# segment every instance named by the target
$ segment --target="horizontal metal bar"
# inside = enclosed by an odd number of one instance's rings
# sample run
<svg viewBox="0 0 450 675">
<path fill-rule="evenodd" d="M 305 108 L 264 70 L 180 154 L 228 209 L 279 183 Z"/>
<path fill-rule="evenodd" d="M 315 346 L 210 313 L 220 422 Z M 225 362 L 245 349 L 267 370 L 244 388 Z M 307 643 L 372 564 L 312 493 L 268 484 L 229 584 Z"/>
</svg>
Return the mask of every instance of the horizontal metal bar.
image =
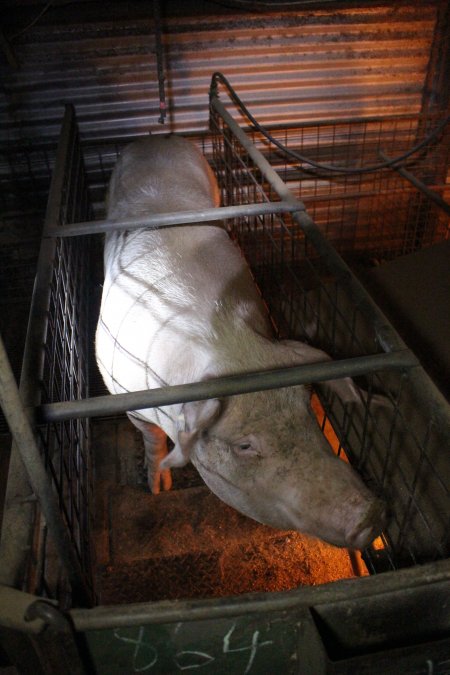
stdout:
<svg viewBox="0 0 450 675">
<path fill-rule="evenodd" d="M 446 213 L 450 215 L 450 204 L 432 190 L 412 173 L 402 167 L 393 166 L 392 168 L 396 170 L 399 174 L 415 186 L 431 200 L 435 203 Z M 390 158 L 384 153 L 380 151 L 379 154 L 384 161 L 388 161 Z"/>
<path fill-rule="evenodd" d="M 388 369 L 408 369 L 419 365 L 416 358 L 409 350 L 399 352 L 385 353 L 336 361 L 328 361 L 267 371 L 261 371 L 212 379 L 204 382 L 170 386 L 142 391 L 98 397 L 75 401 L 62 402 L 42 405 L 37 410 L 39 421 L 56 422 L 79 417 L 90 417 L 123 413 L 127 411 L 177 404 L 187 402 L 234 395 L 324 381 L 346 377 L 353 377 Z"/>
<path fill-rule="evenodd" d="M 81 222 L 63 226 L 47 228 L 45 233 L 45 237 L 67 237 L 101 233 L 119 230 L 129 230 L 145 228 L 150 229 L 159 229 L 183 225 L 199 224 L 205 222 L 225 220 L 236 217 L 246 217 L 291 212 L 298 209 L 299 205 L 293 205 L 284 201 L 279 202 L 247 204 L 243 205 L 212 208 L 195 211 L 190 211 L 167 213 L 160 213 L 143 218 L 120 221 L 101 220 Z"/>
</svg>

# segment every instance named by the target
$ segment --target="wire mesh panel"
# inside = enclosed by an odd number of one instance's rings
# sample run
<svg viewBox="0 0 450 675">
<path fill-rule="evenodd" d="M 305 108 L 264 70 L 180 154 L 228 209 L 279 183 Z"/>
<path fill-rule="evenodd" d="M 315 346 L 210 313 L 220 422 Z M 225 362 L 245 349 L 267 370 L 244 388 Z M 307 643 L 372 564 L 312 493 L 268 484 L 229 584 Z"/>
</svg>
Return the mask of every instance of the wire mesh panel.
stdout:
<svg viewBox="0 0 450 675">
<path fill-rule="evenodd" d="M 88 351 L 87 337 L 89 296 L 86 281 L 89 277 L 89 261 L 85 242 L 79 239 L 69 242 L 60 239 L 57 244 L 48 319 L 48 331 L 45 345 L 42 384 L 42 402 L 82 399 L 88 395 L 87 377 Z M 92 500 L 92 484 L 88 420 L 82 418 L 40 427 L 39 433 L 47 467 L 59 496 L 60 507 L 71 533 L 82 567 L 89 576 L 91 572 L 90 511 Z M 47 552 L 44 539 L 37 543 L 42 562 L 40 568 L 44 573 L 39 583 L 45 584 L 45 558 Z"/>
<path fill-rule="evenodd" d="M 72 111 L 68 109 L 62 133 L 47 211 L 46 222 L 39 257 L 21 380 L 21 391 L 23 399 L 29 406 L 47 402 L 79 399 L 88 397 L 88 347 L 89 281 L 90 274 L 89 241 L 86 237 L 71 240 L 53 239 L 45 237 L 45 228 L 88 219 L 92 216 L 88 200 L 80 146 Z M 92 472 L 89 442 L 89 420 L 80 418 L 61 423 L 38 425 L 38 436 L 43 459 L 52 484 L 58 496 L 59 506 L 80 566 L 85 576 L 84 584 L 92 587 L 92 566 L 90 533 L 92 498 Z M 37 507 L 31 551 L 25 585 L 29 591 L 62 599 L 66 603 L 71 593 L 67 572 L 62 567 L 44 517 Z"/>
<path fill-rule="evenodd" d="M 358 119 L 286 127 L 270 128 L 273 143 L 256 130 L 249 131 L 248 136 L 299 199 L 303 201 L 316 224 L 340 253 L 347 257 L 364 254 L 369 258 L 387 259 L 409 253 L 448 237 L 449 223 L 448 215 L 397 172 L 389 168 L 371 171 L 366 168 L 381 166 L 386 159 L 402 156 L 414 146 L 420 144 L 437 123 L 436 118 L 424 118 L 416 115 L 392 118 Z M 448 126 L 420 151 L 405 161 L 405 167 L 430 187 L 438 195 L 443 195 L 446 185 L 450 146 L 450 132 Z M 254 182 L 260 183 L 254 166 L 248 172 L 243 166 L 245 160 L 240 150 L 233 158 L 225 147 L 224 163 L 239 173 L 227 190 L 229 203 L 235 203 L 245 191 L 249 199 L 260 201 L 278 199 L 264 185 L 265 197 Z M 300 157 L 286 156 L 274 142 L 280 143 Z M 309 161 L 318 164 L 311 167 Z"/>
<path fill-rule="evenodd" d="M 89 252 L 89 238 L 76 238 L 72 240 L 57 239 L 55 247 L 48 313 L 48 324 L 43 358 L 42 381 L 42 402 L 82 399 L 88 397 L 88 335 L 90 263 Z M 89 583 L 91 583 L 92 566 L 91 551 L 92 470 L 89 445 L 90 435 L 88 418 L 80 418 L 39 428 L 47 466 L 58 494 L 61 508 L 80 562 Z M 62 199 L 57 218 L 51 225 L 69 223 L 87 219 L 91 217 L 86 188 L 83 162 L 76 130 L 72 128 L 73 135 L 70 139 Z M 41 541 L 41 556 L 45 556 L 44 545 Z M 41 583 L 46 583 L 43 575 Z"/>
<path fill-rule="evenodd" d="M 405 372 L 385 371 L 363 377 L 357 382 L 366 393 L 360 403 L 345 403 L 322 385 L 315 385 L 323 407 L 322 424 L 331 423 L 341 443 L 338 451 L 343 452 L 373 490 L 385 498 L 390 508 L 390 522 L 383 535 L 366 553 L 366 560 L 373 571 L 399 567 L 449 556 L 450 459 L 443 448 L 448 447 L 450 428 L 448 417 L 423 403 L 422 386 L 417 382 L 415 368 Z M 349 272 L 344 265 L 332 264 L 314 236 L 294 218 L 287 214 L 235 219 L 229 228 L 245 254 L 281 337 L 303 340 L 323 349 L 335 358 L 381 353 L 388 348 L 381 325 L 362 296 L 357 293 Z M 297 166 L 281 164 L 278 152 L 259 137 L 257 143 L 312 211 L 326 235 L 343 253 L 390 257 L 422 245 L 445 234 L 434 227 L 440 220 L 431 216 L 437 207 L 413 188 L 399 189 L 404 180 L 391 170 L 383 170 L 374 175 L 335 179 L 311 176 Z M 373 161 L 379 148 L 390 138 L 390 152 L 399 153 L 418 133 L 418 120 L 401 126 L 400 143 L 393 147 L 392 136 L 400 132 L 390 120 L 386 121 L 387 137 L 382 122 L 342 128 L 329 125 L 300 129 L 283 129 L 283 142 L 296 148 L 307 139 L 307 147 L 315 149 L 315 159 L 325 162 L 355 164 L 359 152 L 367 150 L 364 162 Z M 248 147 L 244 147 L 221 117 L 213 112 L 212 123 L 215 134 L 215 164 L 226 204 L 274 200 L 273 191 L 252 158 Z M 415 215 L 418 208 L 428 218 L 418 224 Z M 386 211 L 398 216 L 385 223 Z M 355 147 L 351 144 L 353 134 L 361 140 Z M 321 136 L 328 140 L 323 148 Z"/>
</svg>

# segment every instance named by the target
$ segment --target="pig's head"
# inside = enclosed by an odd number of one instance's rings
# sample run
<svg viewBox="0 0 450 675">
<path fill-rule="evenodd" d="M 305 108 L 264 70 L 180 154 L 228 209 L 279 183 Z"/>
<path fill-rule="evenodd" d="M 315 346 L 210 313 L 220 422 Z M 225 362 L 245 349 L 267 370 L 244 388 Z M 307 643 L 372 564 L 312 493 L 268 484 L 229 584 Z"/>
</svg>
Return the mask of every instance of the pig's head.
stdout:
<svg viewBox="0 0 450 675">
<path fill-rule="evenodd" d="M 235 396 L 227 399 L 188 403 L 184 405 L 185 431 L 181 431 L 175 448 L 161 464 L 161 468 L 180 466 L 191 460 L 211 490 L 226 503 L 259 522 L 281 529 L 296 530 L 316 536 L 334 545 L 360 549 L 366 547 L 379 534 L 385 523 L 385 511 L 383 503 L 373 496 L 350 466 L 335 456 L 325 438 L 310 407 L 307 387 L 297 387 Z"/>
</svg>

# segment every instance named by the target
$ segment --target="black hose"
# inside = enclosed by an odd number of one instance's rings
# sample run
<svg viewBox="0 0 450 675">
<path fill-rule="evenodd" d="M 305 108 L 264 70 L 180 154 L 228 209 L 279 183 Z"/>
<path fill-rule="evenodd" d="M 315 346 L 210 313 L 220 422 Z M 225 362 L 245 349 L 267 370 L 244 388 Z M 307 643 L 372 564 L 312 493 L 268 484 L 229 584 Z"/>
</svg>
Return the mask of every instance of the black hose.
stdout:
<svg viewBox="0 0 450 675">
<path fill-rule="evenodd" d="M 403 154 L 376 164 L 358 168 L 348 168 L 319 163 L 299 153 L 288 148 L 275 138 L 260 124 L 257 121 L 249 111 L 227 79 L 221 72 L 215 72 L 212 77 L 210 92 L 210 96 L 217 96 L 217 80 L 225 85 L 231 98 L 250 121 L 254 127 L 258 131 L 285 154 L 290 156 L 297 160 L 310 165 L 317 169 L 332 172 L 346 174 L 359 174 L 368 173 L 386 168 L 398 168 L 412 155 L 418 152 L 424 147 L 433 141 L 443 130 L 450 120 L 450 115 L 440 121 L 436 128 L 419 143 Z"/>
</svg>

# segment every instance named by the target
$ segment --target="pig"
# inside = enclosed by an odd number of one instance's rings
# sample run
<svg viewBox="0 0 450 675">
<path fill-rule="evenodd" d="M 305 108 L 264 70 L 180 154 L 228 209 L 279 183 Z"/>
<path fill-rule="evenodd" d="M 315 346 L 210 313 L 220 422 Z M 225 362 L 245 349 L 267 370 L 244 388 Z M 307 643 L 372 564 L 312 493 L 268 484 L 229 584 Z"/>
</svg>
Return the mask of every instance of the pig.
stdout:
<svg viewBox="0 0 450 675">
<path fill-rule="evenodd" d="M 96 360 L 109 392 L 120 393 L 192 382 L 228 375 L 328 360 L 328 354 L 301 342 L 276 340 L 268 312 L 240 249 L 234 244 L 219 221 L 155 230 L 112 231 L 106 235 L 104 254 L 105 277 L 96 338 Z M 296 530 L 320 538 L 336 546 L 363 549 L 379 534 L 385 523 L 385 504 L 370 492 L 354 469 L 333 454 L 310 407 L 310 389 L 304 385 L 286 388 L 130 412 L 128 417 L 143 434 L 150 490 L 154 493 L 171 487 L 170 469 L 192 462 L 208 487 L 224 502 L 257 521 L 283 530 Z M 108 219 L 115 221 L 167 212 L 219 207 L 219 189 L 208 163 L 194 144 L 177 135 L 157 135 L 138 140 L 125 148 L 114 169 L 108 193 Z M 349 378 L 328 382 L 344 400 L 358 400 L 360 392 Z M 167 451 L 167 435 L 174 443 L 172 451 Z"/>
</svg>

